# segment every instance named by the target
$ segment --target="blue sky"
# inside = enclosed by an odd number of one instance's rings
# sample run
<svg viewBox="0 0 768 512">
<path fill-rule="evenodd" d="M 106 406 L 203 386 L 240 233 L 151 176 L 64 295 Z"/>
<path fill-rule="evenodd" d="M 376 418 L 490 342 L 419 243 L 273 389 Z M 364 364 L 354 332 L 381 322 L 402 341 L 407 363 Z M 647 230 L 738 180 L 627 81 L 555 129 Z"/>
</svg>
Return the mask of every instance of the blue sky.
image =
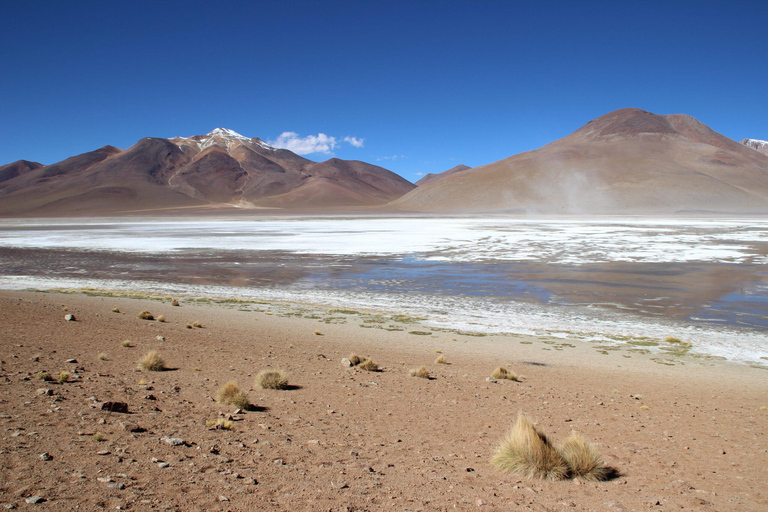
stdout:
<svg viewBox="0 0 768 512">
<path fill-rule="evenodd" d="M 75 1 L 2 2 L 0 6 L 0 165 L 24 158 L 47 164 L 109 144 L 126 149 L 144 136 L 169 137 L 202 134 L 220 126 L 270 141 L 302 138 L 324 134 L 327 151 L 304 155 L 319 162 L 332 156 L 380 164 L 414 182 L 422 174 L 442 171 L 461 163 L 475 167 L 542 146 L 574 131 L 593 118 L 622 107 L 636 107 L 662 114 L 688 113 L 728 137 L 768 139 L 768 10 L 762 2 L 734 1 L 500 1 L 368 2 L 364 1 L 258 2 L 91 2 Z M 358 148 L 343 139 L 354 138 Z"/>
</svg>

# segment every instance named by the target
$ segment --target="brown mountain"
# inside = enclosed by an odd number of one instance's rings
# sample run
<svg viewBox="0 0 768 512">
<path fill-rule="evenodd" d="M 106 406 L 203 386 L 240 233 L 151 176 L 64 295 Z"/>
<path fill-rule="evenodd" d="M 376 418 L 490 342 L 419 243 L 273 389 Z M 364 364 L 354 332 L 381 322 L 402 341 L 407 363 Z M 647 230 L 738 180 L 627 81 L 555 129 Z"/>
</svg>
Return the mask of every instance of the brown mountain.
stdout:
<svg viewBox="0 0 768 512">
<path fill-rule="evenodd" d="M 471 169 L 471 167 L 461 164 L 452 168 L 440 173 L 435 174 L 433 173 L 428 173 L 414 184 L 418 187 L 430 183 L 465 170 Z"/>
<path fill-rule="evenodd" d="M 229 130 L 219 128 L 206 135 L 171 139 L 145 138 L 125 151 L 109 146 L 47 166 L 22 165 L 17 162 L 0 168 L 0 215 L 64 215 L 94 213 L 114 213 L 194 207 L 226 207 L 304 209 L 322 209 L 353 206 L 361 207 L 384 204 L 413 189 L 414 185 L 386 169 L 358 161 L 346 161 L 334 158 L 323 162 L 313 162 L 286 150 L 273 148 L 257 138 L 249 139 Z"/>
<path fill-rule="evenodd" d="M 421 186 L 390 204 L 393 208 L 410 211 L 518 212 L 554 214 L 671 213 L 685 211 L 746 212 L 768 212 L 768 157 L 719 134 L 688 115 L 657 115 L 637 109 L 621 109 L 594 120 L 572 134 L 539 149 L 455 174 Z"/>
<path fill-rule="evenodd" d="M 44 166 L 42 164 L 25 160 L 19 160 L 8 164 L 0 166 L 0 187 L 3 187 L 3 182 L 17 177 L 27 172 Z"/>
</svg>

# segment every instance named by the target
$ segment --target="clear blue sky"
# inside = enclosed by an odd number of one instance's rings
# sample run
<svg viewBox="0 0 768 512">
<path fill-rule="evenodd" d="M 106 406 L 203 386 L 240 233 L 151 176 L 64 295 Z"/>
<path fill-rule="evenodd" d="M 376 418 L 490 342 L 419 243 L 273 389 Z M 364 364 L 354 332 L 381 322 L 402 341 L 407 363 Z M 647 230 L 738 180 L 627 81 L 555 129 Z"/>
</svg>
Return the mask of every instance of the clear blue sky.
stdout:
<svg viewBox="0 0 768 512">
<path fill-rule="evenodd" d="M 380 164 L 415 182 L 421 173 L 440 172 L 460 163 L 476 166 L 539 147 L 572 132 L 590 120 L 620 107 L 636 107 L 662 114 L 687 113 L 730 138 L 768 138 L 768 8 L 764 2 L 732 1 L 395 1 L 148 2 L 72 1 L 5 1 L 0 4 L 0 165 L 24 158 L 47 164 L 109 144 L 125 149 L 146 136 L 166 137 L 202 134 L 220 126 L 273 142 L 284 132 L 335 137 L 334 156 Z M 364 138 L 363 148 L 343 142 L 344 137 Z M 314 152 L 305 156 L 318 162 L 331 156 Z"/>
</svg>

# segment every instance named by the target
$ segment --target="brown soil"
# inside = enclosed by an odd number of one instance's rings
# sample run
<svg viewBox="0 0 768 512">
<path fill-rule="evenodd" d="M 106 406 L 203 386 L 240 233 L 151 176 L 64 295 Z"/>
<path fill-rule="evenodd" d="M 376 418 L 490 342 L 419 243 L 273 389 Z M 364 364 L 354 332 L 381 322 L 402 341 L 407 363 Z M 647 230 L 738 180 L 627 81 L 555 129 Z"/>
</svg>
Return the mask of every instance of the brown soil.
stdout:
<svg viewBox="0 0 768 512">
<path fill-rule="evenodd" d="M 683 357 L 668 358 L 674 366 L 659 365 L 650 356 L 627 351 L 598 352 L 586 343 L 573 347 L 556 340 L 497 336 L 476 337 L 444 332 L 413 335 L 429 329 L 416 324 L 368 323 L 353 313 L 314 310 L 314 315 L 295 306 L 259 304 L 195 304 L 182 299 L 180 308 L 161 301 L 64 294 L 0 291 L 0 320 L 3 326 L 0 378 L 0 504 L 43 510 L 331 510 L 602 510 L 768 510 L 766 429 L 768 380 L 763 369 Z M 617 475 L 607 482 L 531 481 L 501 473 L 488 465 L 496 443 L 514 423 L 519 410 L 532 417 L 556 443 L 575 430 L 597 445 Z M 248 392 L 254 409 L 238 413 L 213 401 L 219 387 L 232 379 Z M 278 367 L 289 372 L 289 390 L 261 390 L 252 383 L 259 370 Z M 137 370 L 137 360 L 149 350 L 157 350 L 171 369 L 160 373 Z M 352 352 L 375 359 L 382 370 L 375 373 L 339 365 Z M 500 364 L 522 376 L 521 382 L 484 380 Z M 213 430 L 204 424 L 221 414 L 234 417 L 234 430 Z M 70 383 L 43 382 L 34 376 L 44 370 L 55 376 L 64 369 L 73 375 Z M 129 414 L 99 410 L 92 406 L 104 401 L 127 402 Z M 433 379 L 410 378 L 408 370 L 425 364 Z M 141 310 L 166 317 L 166 323 L 137 319 Z M 24 498 L 39 495 L 47 502 L 29 506 Z M 439 348 L 449 364 L 432 364 Z M 184 440 L 178 447 L 163 440 L 165 436 Z M 65 314 L 74 314 L 76 322 L 64 321 Z M 186 328 L 196 320 L 203 328 Z"/>
</svg>

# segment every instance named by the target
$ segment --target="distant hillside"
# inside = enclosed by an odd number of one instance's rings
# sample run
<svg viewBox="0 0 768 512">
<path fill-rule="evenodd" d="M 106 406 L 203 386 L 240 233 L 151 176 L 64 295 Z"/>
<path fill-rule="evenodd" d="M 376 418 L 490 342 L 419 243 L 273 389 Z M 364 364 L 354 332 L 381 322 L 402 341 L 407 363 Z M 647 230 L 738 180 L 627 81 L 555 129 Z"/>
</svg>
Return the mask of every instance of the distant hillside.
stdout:
<svg viewBox="0 0 768 512">
<path fill-rule="evenodd" d="M 768 212 L 768 157 L 713 131 L 688 115 L 658 115 L 637 109 L 622 109 L 593 120 L 572 134 L 538 149 L 426 183 L 391 203 L 389 207 L 405 211 L 432 212 L 517 212 L 553 214 L 603 214 L 670 213 L 686 211 L 735 212 Z"/>
<path fill-rule="evenodd" d="M 415 183 L 416 187 L 430 183 L 465 170 L 471 169 L 471 167 L 461 164 L 452 168 L 441 173 L 436 174 L 432 173 L 427 174 Z"/>
</svg>

